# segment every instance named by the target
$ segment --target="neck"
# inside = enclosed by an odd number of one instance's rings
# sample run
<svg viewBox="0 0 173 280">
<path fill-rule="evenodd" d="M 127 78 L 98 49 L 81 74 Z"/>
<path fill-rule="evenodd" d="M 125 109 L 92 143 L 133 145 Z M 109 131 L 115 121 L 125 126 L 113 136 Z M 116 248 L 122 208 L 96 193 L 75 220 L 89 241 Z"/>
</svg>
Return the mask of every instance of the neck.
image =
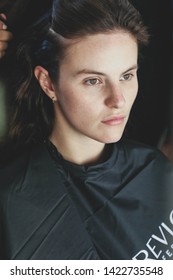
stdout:
<svg viewBox="0 0 173 280">
<path fill-rule="evenodd" d="M 80 137 L 74 137 L 74 135 L 70 135 L 70 133 L 64 137 L 64 136 L 63 132 L 58 130 L 54 130 L 50 137 L 51 142 L 55 145 L 58 151 L 63 157 L 64 159 L 79 165 L 91 165 L 97 163 L 98 163 L 103 160 L 104 154 L 104 150 L 105 144 L 99 142 L 84 136 L 79 138 Z"/>
</svg>

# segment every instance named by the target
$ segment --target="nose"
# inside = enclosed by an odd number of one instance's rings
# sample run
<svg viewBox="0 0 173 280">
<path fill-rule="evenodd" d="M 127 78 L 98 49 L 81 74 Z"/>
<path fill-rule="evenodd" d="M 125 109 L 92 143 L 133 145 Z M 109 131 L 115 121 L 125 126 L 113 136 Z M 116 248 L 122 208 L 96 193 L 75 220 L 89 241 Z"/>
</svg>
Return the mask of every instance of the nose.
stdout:
<svg viewBox="0 0 173 280">
<path fill-rule="evenodd" d="M 120 87 L 116 85 L 112 85 L 114 86 L 109 87 L 108 92 L 107 98 L 106 98 L 105 102 L 108 107 L 113 108 L 122 108 L 125 104 L 125 100 L 124 96 Z"/>
</svg>

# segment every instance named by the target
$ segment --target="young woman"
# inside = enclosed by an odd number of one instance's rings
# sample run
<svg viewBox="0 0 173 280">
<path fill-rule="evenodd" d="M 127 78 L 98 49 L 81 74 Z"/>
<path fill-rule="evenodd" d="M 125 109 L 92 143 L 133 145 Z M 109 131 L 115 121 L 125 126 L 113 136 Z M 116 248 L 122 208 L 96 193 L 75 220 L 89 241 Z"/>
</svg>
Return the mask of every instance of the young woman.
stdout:
<svg viewBox="0 0 173 280">
<path fill-rule="evenodd" d="M 53 5 L 52 22 L 47 33 L 34 31 L 32 40 L 28 37 L 19 51 L 18 65 L 21 69 L 21 76 L 15 102 L 15 108 L 10 132 L 11 146 L 16 148 L 18 155 L 6 166 L 0 169 L 0 253 L 2 259 L 121 259 L 172 258 L 173 230 L 173 204 L 170 198 L 172 191 L 171 181 L 172 166 L 160 152 L 144 146 L 121 138 L 138 90 L 137 74 L 139 49 L 148 42 L 148 34 L 139 14 L 127 0 L 75 0 L 71 1 L 55 0 Z"/>
</svg>

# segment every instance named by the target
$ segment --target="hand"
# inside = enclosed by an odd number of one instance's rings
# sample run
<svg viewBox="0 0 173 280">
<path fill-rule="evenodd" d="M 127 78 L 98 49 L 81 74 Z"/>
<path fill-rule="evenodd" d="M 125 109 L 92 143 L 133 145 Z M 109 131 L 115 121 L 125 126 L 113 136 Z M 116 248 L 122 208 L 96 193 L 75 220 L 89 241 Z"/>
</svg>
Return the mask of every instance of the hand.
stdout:
<svg viewBox="0 0 173 280">
<path fill-rule="evenodd" d="M 13 38 L 12 33 L 7 30 L 7 26 L 5 22 L 6 20 L 6 16 L 4 14 L 0 14 L 0 60 L 5 54 L 5 52 L 8 46 L 8 42 Z"/>
</svg>

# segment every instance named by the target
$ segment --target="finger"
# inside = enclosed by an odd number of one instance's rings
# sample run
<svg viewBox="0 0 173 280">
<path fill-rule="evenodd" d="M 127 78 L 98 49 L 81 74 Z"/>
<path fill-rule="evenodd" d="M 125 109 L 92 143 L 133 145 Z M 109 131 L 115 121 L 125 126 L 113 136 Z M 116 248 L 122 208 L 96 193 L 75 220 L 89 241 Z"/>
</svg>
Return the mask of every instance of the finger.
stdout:
<svg viewBox="0 0 173 280">
<path fill-rule="evenodd" d="M 2 20 L 6 20 L 7 18 L 5 14 L 4 13 L 0 13 L 0 18 L 2 18 Z"/>
<path fill-rule="evenodd" d="M 5 23 L 6 19 L 6 15 L 2 13 L 0 15 L 0 29 L 6 30 L 7 29 L 7 25 Z"/>
<path fill-rule="evenodd" d="M 4 52 L 7 48 L 8 47 L 8 43 L 6 42 L 4 42 L 0 41 L 0 52 Z"/>
<path fill-rule="evenodd" d="M 0 59 L 5 55 L 5 51 L 0 51 Z"/>
<path fill-rule="evenodd" d="M 8 31 L 4 30 L 0 30 L 0 41 L 10 41 L 13 37 L 12 33 Z"/>
<path fill-rule="evenodd" d="M 5 30 L 7 29 L 7 26 L 4 22 L 0 21 L 0 29 Z"/>
</svg>

